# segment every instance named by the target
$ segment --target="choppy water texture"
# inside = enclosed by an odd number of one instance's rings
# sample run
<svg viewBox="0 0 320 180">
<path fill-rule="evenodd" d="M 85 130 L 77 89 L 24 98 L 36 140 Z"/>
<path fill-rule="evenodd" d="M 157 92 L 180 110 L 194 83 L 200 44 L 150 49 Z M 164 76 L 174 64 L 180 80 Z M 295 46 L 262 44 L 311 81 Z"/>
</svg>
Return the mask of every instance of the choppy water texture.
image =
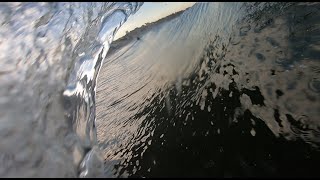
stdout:
<svg viewBox="0 0 320 180">
<path fill-rule="evenodd" d="M 142 3 L 13 3 L 0 3 L 0 138 L 0 177 L 214 177 L 319 176 L 317 165 L 320 161 L 320 102 L 320 31 L 320 3 L 198 3 L 174 19 L 156 24 L 140 34 L 128 40 L 111 44 L 114 34 L 130 15 L 136 12 Z"/>
</svg>

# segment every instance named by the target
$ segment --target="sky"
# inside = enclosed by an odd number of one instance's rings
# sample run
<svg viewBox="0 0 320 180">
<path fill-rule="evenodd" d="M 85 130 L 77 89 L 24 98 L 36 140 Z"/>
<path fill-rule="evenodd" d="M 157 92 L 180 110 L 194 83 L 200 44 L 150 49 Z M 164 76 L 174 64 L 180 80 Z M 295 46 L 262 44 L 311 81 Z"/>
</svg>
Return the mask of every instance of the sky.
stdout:
<svg viewBox="0 0 320 180">
<path fill-rule="evenodd" d="M 130 31 L 147 23 L 155 22 L 156 21 L 171 14 L 185 9 L 195 4 L 195 2 L 144 2 L 144 3 L 136 13 L 128 18 L 128 19 L 120 28 L 116 34 L 114 38 L 114 40 L 116 40 L 126 34 L 126 31 Z"/>
</svg>

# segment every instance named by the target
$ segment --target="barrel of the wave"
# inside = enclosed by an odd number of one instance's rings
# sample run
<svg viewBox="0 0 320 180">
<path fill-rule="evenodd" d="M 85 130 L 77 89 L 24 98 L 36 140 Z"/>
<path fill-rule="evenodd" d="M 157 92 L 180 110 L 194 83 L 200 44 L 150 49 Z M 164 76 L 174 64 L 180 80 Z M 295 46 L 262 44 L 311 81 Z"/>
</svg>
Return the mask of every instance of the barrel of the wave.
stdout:
<svg viewBox="0 0 320 180">
<path fill-rule="evenodd" d="M 96 117 L 95 108 L 96 85 L 98 73 L 116 32 L 129 16 L 135 13 L 140 8 L 143 3 L 134 3 L 115 3 L 111 9 L 101 20 L 100 30 L 93 41 L 89 49 L 85 49 L 84 52 L 79 52 L 79 55 L 75 61 L 72 73 L 70 74 L 66 88 L 63 94 L 66 118 L 71 122 L 73 130 L 78 135 L 77 140 L 80 145 L 80 149 L 83 149 L 83 158 L 80 164 L 79 177 L 103 177 L 103 160 L 98 147 L 97 146 L 97 136 L 95 124 Z"/>
</svg>

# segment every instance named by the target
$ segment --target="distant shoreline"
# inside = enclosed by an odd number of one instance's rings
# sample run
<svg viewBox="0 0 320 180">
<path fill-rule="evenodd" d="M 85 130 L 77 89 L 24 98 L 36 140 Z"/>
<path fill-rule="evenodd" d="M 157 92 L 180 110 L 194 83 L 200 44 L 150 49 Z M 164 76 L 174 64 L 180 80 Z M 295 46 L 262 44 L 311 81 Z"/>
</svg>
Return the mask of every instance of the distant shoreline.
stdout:
<svg viewBox="0 0 320 180">
<path fill-rule="evenodd" d="M 146 24 L 131 31 L 122 37 L 116 40 L 111 43 L 110 48 L 108 53 L 109 55 L 113 53 L 114 50 L 122 47 L 127 44 L 131 41 L 136 40 L 141 40 L 139 39 L 141 35 L 149 30 L 155 26 L 159 25 L 163 23 L 171 20 L 177 17 L 190 8 L 190 7 L 186 9 L 185 10 L 179 11 L 156 21 L 151 23 L 146 23 Z"/>
</svg>

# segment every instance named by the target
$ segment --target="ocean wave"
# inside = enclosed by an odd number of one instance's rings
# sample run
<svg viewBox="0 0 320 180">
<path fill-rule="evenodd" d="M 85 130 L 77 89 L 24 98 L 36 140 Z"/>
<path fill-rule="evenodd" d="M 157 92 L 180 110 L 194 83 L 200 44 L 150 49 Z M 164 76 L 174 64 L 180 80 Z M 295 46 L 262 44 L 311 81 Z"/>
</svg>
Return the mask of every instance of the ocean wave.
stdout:
<svg viewBox="0 0 320 180">
<path fill-rule="evenodd" d="M 191 177 L 316 176 L 319 172 L 314 164 L 320 163 L 319 142 L 320 129 L 319 76 L 320 69 L 319 62 L 319 18 L 320 3 L 197 3 L 189 9 L 138 29 L 113 42 L 114 35 L 128 17 L 138 11 L 143 3 L 96 3 L 29 3 L 9 2 L 0 4 L 0 83 L 0 138 L 0 177 Z"/>
<path fill-rule="evenodd" d="M 318 35 L 317 21 L 319 4 L 289 3 L 220 3 L 198 3 L 176 17 L 130 34 L 114 42 L 115 49 L 108 55 L 100 75 L 97 90 L 97 119 L 98 139 L 105 161 L 105 169 L 109 176 L 122 177 L 175 177 L 265 176 L 312 176 L 317 174 L 317 169 L 312 165 L 319 162 L 319 103 L 317 85 L 319 51 L 317 49 Z"/>
</svg>

